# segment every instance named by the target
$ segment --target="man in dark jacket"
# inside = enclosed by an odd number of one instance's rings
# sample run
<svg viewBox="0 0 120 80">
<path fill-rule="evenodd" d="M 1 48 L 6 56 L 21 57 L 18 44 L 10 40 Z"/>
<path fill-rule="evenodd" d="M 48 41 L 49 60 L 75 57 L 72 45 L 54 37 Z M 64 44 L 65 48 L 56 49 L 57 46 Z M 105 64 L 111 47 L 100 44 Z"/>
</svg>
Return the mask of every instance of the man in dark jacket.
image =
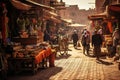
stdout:
<svg viewBox="0 0 120 80">
<path fill-rule="evenodd" d="M 73 45 L 76 50 L 78 39 L 78 35 L 76 31 L 76 29 L 72 35 Z"/>
<path fill-rule="evenodd" d="M 94 48 L 93 52 L 94 52 L 95 55 L 97 60 L 99 60 L 99 59 L 101 52 L 102 39 L 101 35 L 96 33 L 98 32 L 96 30 L 92 36 L 92 45 Z"/>
</svg>

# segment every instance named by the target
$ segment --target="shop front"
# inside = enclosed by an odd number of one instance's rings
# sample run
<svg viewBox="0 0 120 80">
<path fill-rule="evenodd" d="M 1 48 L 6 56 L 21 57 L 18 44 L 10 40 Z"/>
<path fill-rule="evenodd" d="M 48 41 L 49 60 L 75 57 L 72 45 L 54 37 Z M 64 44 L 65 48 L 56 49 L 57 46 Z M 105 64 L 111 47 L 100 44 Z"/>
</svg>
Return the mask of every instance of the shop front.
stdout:
<svg viewBox="0 0 120 80">
<path fill-rule="evenodd" d="M 0 4 L 5 4 L 7 8 L 3 7 L 0 6 L 0 8 L 3 8 L 7 11 L 3 14 L 5 15 L 0 15 L 0 21 L 5 21 L 1 24 L 2 26 L 0 29 L 1 34 L 1 38 L 2 42 L 0 43 L 0 48 L 2 46 L 5 51 L 6 55 L 5 57 L 8 63 L 7 62 L 8 68 L 8 70 L 6 69 L 8 71 L 16 73 L 20 72 L 24 70 L 31 70 L 34 74 L 38 69 L 39 68 L 48 67 L 47 64 L 49 61 L 49 67 L 54 67 L 54 57 L 55 57 L 53 52 L 52 51 L 51 45 L 43 40 L 44 32 L 46 25 L 46 21 L 44 17 L 43 16 L 43 9 L 51 10 L 52 8 L 47 7 L 47 6 L 34 3 L 29 4 L 16 0 L 12 0 L 7 3 L 5 2 L 4 2 Z M 32 5 L 30 4 L 34 4 L 34 6 Z M 10 10 L 14 10 L 13 12 Z M 3 43 L 5 44 L 1 45 Z M 51 12 L 50 14 L 52 14 Z M 36 5 L 38 6 L 35 6 Z"/>
<path fill-rule="evenodd" d="M 105 10 L 105 12 L 93 15 L 89 16 L 88 15 L 88 19 L 92 20 L 91 21 L 91 28 L 94 30 L 92 31 L 97 30 L 98 32 L 99 33 L 103 36 L 103 43 L 102 47 L 106 49 L 107 47 L 107 45 L 112 45 L 112 34 L 113 30 L 112 25 L 112 21 L 108 19 L 108 14 Z M 102 53 L 101 55 L 106 55 L 106 53 Z M 102 33 L 99 32 L 101 29 Z"/>
</svg>

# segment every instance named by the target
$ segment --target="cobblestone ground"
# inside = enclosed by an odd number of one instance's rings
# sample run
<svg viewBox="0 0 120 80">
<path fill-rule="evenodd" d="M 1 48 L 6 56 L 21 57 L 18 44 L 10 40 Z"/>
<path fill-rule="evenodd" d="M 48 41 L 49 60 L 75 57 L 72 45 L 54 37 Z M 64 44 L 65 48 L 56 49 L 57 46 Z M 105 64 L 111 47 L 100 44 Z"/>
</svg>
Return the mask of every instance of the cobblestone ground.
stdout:
<svg viewBox="0 0 120 80">
<path fill-rule="evenodd" d="M 58 52 L 58 54 L 55 61 L 55 67 L 45 68 L 47 69 L 38 70 L 36 74 L 34 75 L 27 74 L 23 73 L 19 75 L 10 76 L 9 75 L 8 80 L 120 80 L 120 72 L 117 67 L 118 62 L 117 64 L 115 61 L 114 63 L 112 58 L 106 58 L 105 56 L 101 57 L 101 61 L 96 61 L 95 57 L 89 56 L 89 57 L 82 54 L 82 48 L 76 49 L 78 50 L 74 49 L 70 44 L 70 47 L 71 51 L 69 51 L 68 55 L 60 55 L 60 57 Z M 92 55 L 92 50 L 91 53 Z"/>
</svg>

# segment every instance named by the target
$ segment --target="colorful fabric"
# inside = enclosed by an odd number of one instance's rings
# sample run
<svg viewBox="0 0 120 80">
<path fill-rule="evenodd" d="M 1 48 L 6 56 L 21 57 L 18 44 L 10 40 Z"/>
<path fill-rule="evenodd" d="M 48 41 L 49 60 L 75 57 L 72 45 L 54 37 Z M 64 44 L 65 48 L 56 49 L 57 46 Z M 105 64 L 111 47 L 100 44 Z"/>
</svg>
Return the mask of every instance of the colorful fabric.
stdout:
<svg viewBox="0 0 120 80">
<path fill-rule="evenodd" d="M 35 63 L 37 64 L 41 62 L 42 62 L 43 59 L 46 58 L 51 55 L 52 51 L 51 53 L 51 48 L 46 48 L 46 50 L 43 50 L 36 55 L 35 58 Z"/>
<path fill-rule="evenodd" d="M 108 28 L 111 34 L 113 32 L 112 27 L 112 23 L 110 22 L 108 22 Z"/>
</svg>

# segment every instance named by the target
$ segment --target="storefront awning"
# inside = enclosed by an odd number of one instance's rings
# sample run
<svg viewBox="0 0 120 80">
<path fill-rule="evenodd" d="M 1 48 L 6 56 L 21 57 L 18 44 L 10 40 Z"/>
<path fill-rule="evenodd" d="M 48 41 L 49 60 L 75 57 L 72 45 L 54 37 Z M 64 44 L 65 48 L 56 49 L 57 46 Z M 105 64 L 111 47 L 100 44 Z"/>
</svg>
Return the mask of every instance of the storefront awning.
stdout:
<svg viewBox="0 0 120 80">
<path fill-rule="evenodd" d="M 113 11 L 120 12 L 120 4 L 114 4 L 116 5 L 112 5 L 108 6 L 108 9 Z"/>
<path fill-rule="evenodd" d="M 68 25 L 70 27 L 86 27 L 86 25 L 77 23 L 72 24 Z"/>
<path fill-rule="evenodd" d="M 120 4 L 115 4 L 113 5 L 109 5 L 108 7 L 108 11 L 109 15 L 114 16 L 117 18 L 119 17 L 120 19 Z"/>
<path fill-rule="evenodd" d="M 63 21 L 67 23 L 72 23 L 72 19 L 60 19 Z"/>
<path fill-rule="evenodd" d="M 61 23 L 61 20 L 56 18 L 52 16 L 53 17 L 51 17 L 48 19 L 56 23 Z"/>
<path fill-rule="evenodd" d="M 32 4 L 46 9 L 50 10 L 54 10 L 56 9 L 50 6 L 44 5 L 31 0 L 25 0 L 28 2 Z"/>
<path fill-rule="evenodd" d="M 59 16 L 55 13 L 50 11 L 48 13 L 54 16 Z"/>
<path fill-rule="evenodd" d="M 31 6 L 21 2 L 17 0 L 11 0 L 12 5 L 16 8 L 20 10 L 28 10 L 32 7 Z"/>
<path fill-rule="evenodd" d="M 44 9 L 44 14 L 49 16 L 53 16 L 57 17 L 59 15 L 56 13 L 51 11 L 45 10 Z"/>
<path fill-rule="evenodd" d="M 92 20 L 103 19 L 107 17 L 108 15 L 106 11 L 102 13 L 101 13 L 88 16 L 88 19 Z"/>
</svg>

